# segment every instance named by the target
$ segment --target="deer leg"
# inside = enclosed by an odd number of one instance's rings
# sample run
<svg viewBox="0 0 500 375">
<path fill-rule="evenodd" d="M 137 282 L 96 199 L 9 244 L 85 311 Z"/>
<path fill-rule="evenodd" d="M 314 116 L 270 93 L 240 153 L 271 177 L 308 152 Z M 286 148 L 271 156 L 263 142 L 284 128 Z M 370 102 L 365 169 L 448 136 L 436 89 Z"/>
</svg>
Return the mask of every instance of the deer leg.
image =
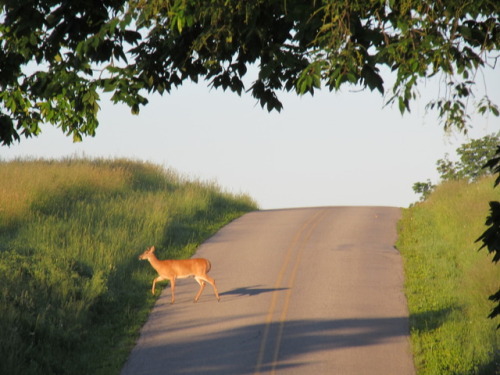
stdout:
<svg viewBox="0 0 500 375">
<path fill-rule="evenodd" d="M 152 289 L 152 293 L 154 296 L 155 291 L 155 287 L 156 283 L 157 282 L 165 280 L 166 279 L 161 276 L 158 277 L 153 280 Z"/>
<path fill-rule="evenodd" d="M 200 288 L 196 296 L 195 297 L 194 302 L 196 303 L 198 300 L 205 286 L 205 282 L 197 277 L 195 277 L 195 279 L 198 283 L 200 286 Z"/>
<path fill-rule="evenodd" d="M 171 289 L 172 298 L 171 300 L 171 304 L 174 304 L 175 300 L 175 277 L 173 277 L 170 279 Z"/>
<path fill-rule="evenodd" d="M 215 295 L 217 300 L 220 301 L 220 299 L 217 288 L 215 282 L 216 281 L 209 276 L 207 275 L 203 275 L 205 276 L 199 277 L 203 280 L 209 283 L 213 287 Z"/>
</svg>

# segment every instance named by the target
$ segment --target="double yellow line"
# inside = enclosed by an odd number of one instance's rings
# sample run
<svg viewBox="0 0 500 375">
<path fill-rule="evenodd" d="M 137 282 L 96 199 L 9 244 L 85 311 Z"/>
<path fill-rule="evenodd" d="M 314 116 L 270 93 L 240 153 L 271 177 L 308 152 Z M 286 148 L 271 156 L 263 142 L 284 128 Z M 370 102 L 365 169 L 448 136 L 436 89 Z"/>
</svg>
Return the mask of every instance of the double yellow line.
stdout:
<svg viewBox="0 0 500 375">
<path fill-rule="evenodd" d="M 328 210 L 324 209 L 315 213 L 307 222 L 303 224 L 292 240 L 287 250 L 284 261 L 275 283 L 273 295 L 270 307 L 266 318 L 254 375 L 260 374 L 264 360 L 267 345 L 269 339 L 270 330 L 278 303 L 278 299 L 284 276 L 290 265 L 290 261 L 293 253 L 296 253 L 294 264 L 287 284 L 287 292 L 281 309 L 281 313 L 278 321 L 277 328 L 276 339 L 273 351 L 272 360 L 270 366 L 270 373 L 275 374 L 278 361 L 283 332 L 288 310 L 293 287 L 304 249 L 314 230 L 326 214 Z"/>
</svg>

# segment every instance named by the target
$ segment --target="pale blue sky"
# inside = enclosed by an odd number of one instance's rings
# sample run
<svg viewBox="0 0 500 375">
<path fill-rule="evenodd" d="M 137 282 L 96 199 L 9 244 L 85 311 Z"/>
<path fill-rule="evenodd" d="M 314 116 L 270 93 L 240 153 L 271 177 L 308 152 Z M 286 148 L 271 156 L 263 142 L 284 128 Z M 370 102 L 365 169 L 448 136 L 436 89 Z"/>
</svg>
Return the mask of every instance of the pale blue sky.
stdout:
<svg viewBox="0 0 500 375">
<path fill-rule="evenodd" d="M 263 209 L 312 206 L 341 205 L 382 205 L 406 207 L 418 199 L 412 189 L 413 182 L 438 179 L 434 164 L 447 152 L 451 154 L 466 139 L 458 134 L 446 135 L 433 113 L 426 114 L 425 105 L 430 97 L 437 97 L 436 83 L 429 83 L 427 88 L 421 86 L 422 98 L 413 103 L 412 113 L 402 116 L 397 108 L 383 107 L 383 97 L 377 92 L 355 92 L 347 87 L 338 93 L 330 93 L 326 89 L 316 93 L 314 97 L 284 93 L 280 95 L 284 105 L 282 112 L 267 113 L 249 94 L 240 97 L 232 93 L 209 89 L 204 81 L 199 84 L 187 84 L 168 95 L 149 97 L 150 103 L 135 117 L 126 106 L 111 104 L 104 96 L 101 103 L 100 124 L 95 138 L 84 138 L 82 143 L 74 143 L 58 129 L 47 126 L 38 138 L 24 140 L 9 148 L 0 146 L 0 157 L 4 160 L 20 157 L 34 157 L 57 158 L 69 156 L 104 157 L 122 157 L 153 162 L 175 170 L 181 174 L 190 178 L 216 182 L 225 190 L 236 193 L 249 193 Z M 476 117 L 470 136 L 476 138 L 500 131 L 500 119 L 492 116 L 486 118 Z M 488 94 L 500 105 L 500 75 L 498 70 L 487 73 Z"/>
</svg>

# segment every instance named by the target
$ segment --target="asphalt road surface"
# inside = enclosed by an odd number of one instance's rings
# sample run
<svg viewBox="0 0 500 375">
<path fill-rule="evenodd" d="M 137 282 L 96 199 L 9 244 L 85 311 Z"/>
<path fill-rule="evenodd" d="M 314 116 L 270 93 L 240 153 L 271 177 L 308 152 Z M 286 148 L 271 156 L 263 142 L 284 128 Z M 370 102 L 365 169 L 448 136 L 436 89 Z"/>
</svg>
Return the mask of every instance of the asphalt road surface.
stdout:
<svg viewBox="0 0 500 375">
<path fill-rule="evenodd" d="M 187 374 L 194 375 L 284 374 L 389 375 L 415 375 L 410 349 L 407 305 L 403 290 L 402 260 L 394 245 L 397 237 L 396 225 L 401 209 L 386 207 L 328 207 L 251 212 L 231 223 L 202 245 L 195 256 L 209 258 L 213 266 L 210 274 L 216 281 L 222 301 L 218 303 L 209 284 L 197 304 L 191 303 L 199 287 L 193 279 L 184 279 L 177 282 L 175 305 L 170 305 L 170 287 L 164 289 L 120 375 L 158 375 Z M 151 280 L 156 275 L 151 268 Z"/>
</svg>

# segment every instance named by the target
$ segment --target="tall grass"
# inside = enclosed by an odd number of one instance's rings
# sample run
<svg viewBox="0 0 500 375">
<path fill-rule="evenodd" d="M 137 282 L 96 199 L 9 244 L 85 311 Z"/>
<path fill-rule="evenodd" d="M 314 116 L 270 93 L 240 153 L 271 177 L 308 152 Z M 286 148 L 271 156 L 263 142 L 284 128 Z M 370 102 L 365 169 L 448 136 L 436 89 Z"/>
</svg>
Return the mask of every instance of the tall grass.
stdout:
<svg viewBox="0 0 500 375">
<path fill-rule="evenodd" d="M 500 267 L 492 263 L 487 251 L 477 252 L 480 245 L 473 242 L 486 230 L 485 221 L 491 200 L 500 200 L 500 189 L 493 189 L 493 178 L 486 178 L 471 184 L 462 181 L 447 182 L 439 186 L 425 202 L 419 203 L 404 211 L 403 217 L 399 225 L 399 239 L 397 245 L 405 261 L 406 289 L 410 313 L 411 336 L 418 375 L 485 374 L 500 374 L 500 332 L 495 329 L 498 323 L 486 318 L 494 305 L 486 298 L 498 289 L 500 281 Z"/>
<path fill-rule="evenodd" d="M 137 257 L 147 246 L 155 244 L 163 258 L 185 258 L 191 256 L 200 243 L 229 221 L 257 206 L 248 196 L 235 196 L 224 192 L 216 185 L 190 181 L 152 164 L 122 160 L 91 160 L 70 159 L 61 161 L 33 160 L 0 163 L 0 374 L 117 374 L 128 354 L 154 300 L 150 293 L 151 270 L 138 262 Z"/>
</svg>

